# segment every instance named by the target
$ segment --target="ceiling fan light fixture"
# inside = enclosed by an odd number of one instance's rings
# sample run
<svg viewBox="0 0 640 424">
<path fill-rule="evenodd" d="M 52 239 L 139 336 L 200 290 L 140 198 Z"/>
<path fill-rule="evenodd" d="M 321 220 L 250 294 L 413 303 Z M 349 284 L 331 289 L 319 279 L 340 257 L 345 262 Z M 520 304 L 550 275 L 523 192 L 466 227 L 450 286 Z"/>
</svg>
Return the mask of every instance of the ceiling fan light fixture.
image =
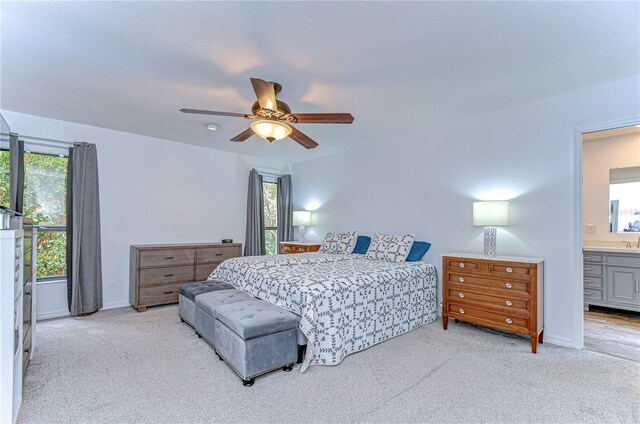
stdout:
<svg viewBox="0 0 640 424">
<path fill-rule="evenodd" d="M 293 129 L 287 124 L 282 122 L 270 120 L 256 120 L 250 125 L 255 134 L 262 138 L 271 142 L 283 139 L 290 135 Z"/>
</svg>

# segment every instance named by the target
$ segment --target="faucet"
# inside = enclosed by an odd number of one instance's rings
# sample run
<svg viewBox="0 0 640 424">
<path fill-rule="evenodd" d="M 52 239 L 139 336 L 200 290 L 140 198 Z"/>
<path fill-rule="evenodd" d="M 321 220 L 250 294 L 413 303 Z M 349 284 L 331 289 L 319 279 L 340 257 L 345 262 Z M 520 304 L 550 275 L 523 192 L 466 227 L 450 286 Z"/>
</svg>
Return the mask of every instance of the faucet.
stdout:
<svg viewBox="0 0 640 424">
<path fill-rule="evenodd" d="M 631 248 L 631 242 L 629 241 L 623 241 L 624 244 L 625 242 L 625 247 L 627 248 Z"/>
<path fill-rule="evenodd" d="M 637 241 L 637 246 L 635 247 L 640 248 L 640 237 L 639 235 Z"/>
</svg>

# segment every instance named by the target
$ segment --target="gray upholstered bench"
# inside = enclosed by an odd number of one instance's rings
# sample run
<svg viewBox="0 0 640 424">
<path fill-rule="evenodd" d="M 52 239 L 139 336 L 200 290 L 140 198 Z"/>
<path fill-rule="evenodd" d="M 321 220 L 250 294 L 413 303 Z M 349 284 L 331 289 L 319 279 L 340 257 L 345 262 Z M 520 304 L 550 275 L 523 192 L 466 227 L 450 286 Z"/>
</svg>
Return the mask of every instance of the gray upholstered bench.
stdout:
<svg viewBox="0 0 640 424">
<path fill-rule="evenodd" d="M 233 289 L 228 289 L 224 290 L 219 290 L 201 294 L 195 297 L 195 331 L 210 344 L 214 345 L 215 321 L 217 310 L 220 306 L 227 304 L 241 301 L 254 299 L 252 296 L 239 290 Z"/>
<path fill-rule="evenodd" d="M 253 385 L 255 377 L 282 367 L 283 371 L 291 371 L 298 355 L 298 338 L 297 334 L 300 317 L 284 309 L 265 301 L 256 298 L 249 300 L 238 301 L 217 307 L 215 313 L 215 324 L 213 346 L 219 358 L 224 360 L 241 378 L 245 386 Z M 198 296 L 197 301 L 202 297 Z"/>
<path fill-rule="evenodd" d="M 230 284 L 217 280 L 207 280 L 185 284 L 180 287 L 179 296 L 179 315 L 182 321 L 187 323 L 195 328 L 195 310 L 196 306 L 195 301 L 195 297 L 202 294 L 214 291 L 233 289 L 233 288 Z"/>
</svg>

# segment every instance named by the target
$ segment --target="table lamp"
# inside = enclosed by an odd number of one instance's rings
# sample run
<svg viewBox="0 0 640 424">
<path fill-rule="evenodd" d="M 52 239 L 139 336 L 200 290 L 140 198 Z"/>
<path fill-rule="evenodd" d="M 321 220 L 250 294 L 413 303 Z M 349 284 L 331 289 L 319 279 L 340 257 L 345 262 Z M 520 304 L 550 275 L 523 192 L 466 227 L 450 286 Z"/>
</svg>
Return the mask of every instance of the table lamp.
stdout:
<svg viewBox="0 0 640 424">
<path fill-rule="evenodd" d="M 293 226 L 299 226 L 299 242 L 304 243 L 305 239 L 304 240 L 305 226 L 310 225 L 311 221 L 311 211 L 293 211 Z"/>
<path fill-rule="evenodd" d="M 483 201 L 473 203 L 473 226 L 484 226 L 484 254 L 496 256 L 496 226 L 509 226 L 509 201 Z"/>
</svg>

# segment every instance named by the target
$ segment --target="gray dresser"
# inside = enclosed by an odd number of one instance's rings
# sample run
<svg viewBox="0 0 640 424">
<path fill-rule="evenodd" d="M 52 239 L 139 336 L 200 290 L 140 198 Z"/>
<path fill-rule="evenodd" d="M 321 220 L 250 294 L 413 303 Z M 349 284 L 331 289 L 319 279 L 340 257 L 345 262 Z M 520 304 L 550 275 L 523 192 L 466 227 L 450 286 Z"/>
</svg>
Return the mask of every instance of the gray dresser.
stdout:
<svg viewBox="0 0 640 424">
<path fill-rule="evenodd" d="M 587 248 L 583 249 L 584 270 L 584 304 L 586 309 L 591 305 L 601 306 L 632 311 L 640 311 L 640 256 L 637 252 L 633 253 L 608 252 L 595 249 L 593 250 Z"/>
<path fill-rule="evenodd" d="M 242 245 L 238 243 L 201 243 L 197 244 L 149 245 L 135 245 L 130 247 L 130 303 L 139 312 L 143 312 L 150 306 L 177 303 L 180 286 L 186 283 L 207 279 L 211 272 L 223 261 L 230 258 L 241 256 Z"/>
</svg>

